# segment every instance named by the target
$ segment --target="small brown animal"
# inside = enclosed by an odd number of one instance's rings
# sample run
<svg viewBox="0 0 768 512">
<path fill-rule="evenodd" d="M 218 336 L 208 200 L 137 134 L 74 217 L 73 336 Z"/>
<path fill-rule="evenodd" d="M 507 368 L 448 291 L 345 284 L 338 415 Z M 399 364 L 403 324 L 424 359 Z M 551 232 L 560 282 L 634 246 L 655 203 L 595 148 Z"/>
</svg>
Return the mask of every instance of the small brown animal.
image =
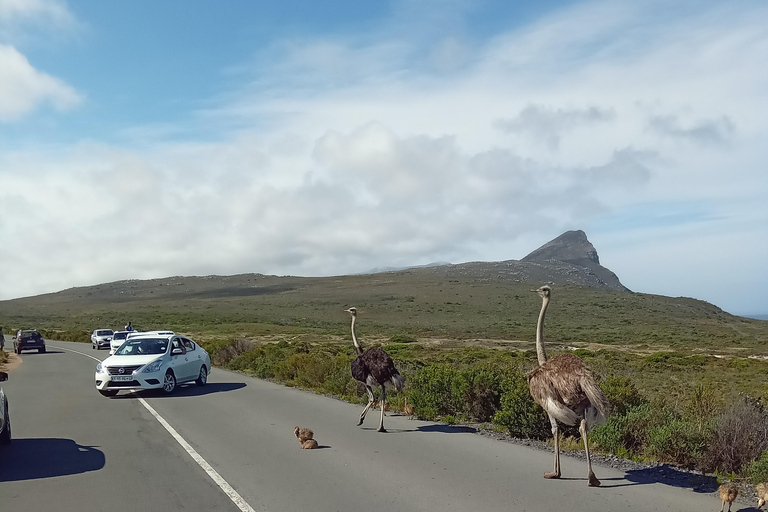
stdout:
<svg viewBox="0 0 768 512">
<path fill-rule="evenodd" d="M 731 506 L 733 502 L 734 502 L 738 495 L 738 487 L 735 483 L 731 482 L 726 484 L 721 485 L 718 489 L 720 498 L 721 498 L 722 502 L 721 512 L 723 512 L 726 501 L 729 503 L 729 507 L 728 512 L 731 512 Z"/>
<path fill-rule="evenodd" d="M 318 448 L 318 444 L 316 440 L 312 439 L 308 439 L 302 443 L 302 449 L 314 449 Z"/>
<path fill-rule="evenodd" d="M 377 399 L 373 402 L 372 409 L 376 409 L 380 407 L 380 403 Z M 384 409 L 384 416 L 387 416 L 386 411 L 389 411 L 390 409 L 389 403 L 387 402 L 385 402 Z"/>
<path fill-rule="evenodd" d="M 403 413 L 411 419 L 413 419 L 415 412 L 414 407 L 413 405 L 409 405 L 407 401 L 407 397 L 404 398 L 405 401 L 403 409 Z"/>
<path fill-rule="evenodd" d="M 764 483 L 757 484 L 756 489 L 758 497 L 758 510 L 768 501 L 768 482 Z"/>
<path fill-rule="evenodd" d="M 302 445 L 307 441 L 313 439 L 314 434 L 312 430 L 305 428 L 301 428 L 296 426 L 294 430 L 294 434 L 299 440 Z"/>
</svg>

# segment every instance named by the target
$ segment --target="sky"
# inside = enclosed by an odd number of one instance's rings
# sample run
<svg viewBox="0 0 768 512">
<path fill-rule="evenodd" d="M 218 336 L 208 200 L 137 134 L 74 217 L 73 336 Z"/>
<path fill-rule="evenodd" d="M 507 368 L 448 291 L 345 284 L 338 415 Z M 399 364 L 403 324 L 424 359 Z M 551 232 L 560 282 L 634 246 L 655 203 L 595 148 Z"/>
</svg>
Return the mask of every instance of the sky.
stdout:
<svg viewBox="0 0 768 512">
<path fill-rule="evenodd" d="M 0 300 L 113 281 L 191 275 L 255 273 L 312 276 L 353 274 L 380 267 L 518 259 L 567 230 L 583 229 L 605 265 L 632 291 L 704 299 L 734 314 L 768 314 L 768 4 L 764 1 L 540 1 L 476 0 L 310 1 L 182 0 L 111 2 L 47 0 L 0 0 Z"/>
</svg>

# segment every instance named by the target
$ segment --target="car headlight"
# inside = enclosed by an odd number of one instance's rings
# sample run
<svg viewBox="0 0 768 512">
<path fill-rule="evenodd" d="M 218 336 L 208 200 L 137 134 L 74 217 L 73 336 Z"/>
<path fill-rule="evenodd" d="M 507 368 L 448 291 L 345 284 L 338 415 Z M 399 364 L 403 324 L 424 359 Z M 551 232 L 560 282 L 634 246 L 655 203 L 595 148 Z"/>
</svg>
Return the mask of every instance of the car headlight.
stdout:
<svg viewBox="0 0 768 512">
<path fill-rule="evenodd" d="M 103 366 L 101 362 L 97 364 L 96 369 L 97 373 L 108 373 L 107 368 L 106 366 Z"/>
<path fill-rule="evenodd" d="M 142 372 L 147 373 L 157 372 L 161 367 L 163 363 L 163 358 L 156 360 L 146 365 L 142 371 Z"/>
</svg>

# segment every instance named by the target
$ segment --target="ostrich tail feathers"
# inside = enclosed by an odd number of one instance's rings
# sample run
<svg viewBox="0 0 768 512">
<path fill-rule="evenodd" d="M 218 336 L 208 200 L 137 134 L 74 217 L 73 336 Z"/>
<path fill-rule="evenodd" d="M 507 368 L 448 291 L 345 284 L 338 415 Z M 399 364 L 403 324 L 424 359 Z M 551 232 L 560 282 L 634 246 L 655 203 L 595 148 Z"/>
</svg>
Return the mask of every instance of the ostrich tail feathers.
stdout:
<svg viewBox="0 0 768 512">
<path fill-rule="evenodd" d="M 589 375 L 583 377 L 580 383 L 582 388 L 590 402 L 591 406 L 587 411 L 587 421 L 588 425 L 597 425 L 605 423 L 610 413 L 610 404 L 604 393 L 595 380 L 593 376 Z"/>
<path fill-rule="evenodd" d="M 395 390 L 399 392 L 403 390 L 405 382 L 405 378 L 398 373 L 394 373 L 386 384 L 390 384 Z"/>
</svg>

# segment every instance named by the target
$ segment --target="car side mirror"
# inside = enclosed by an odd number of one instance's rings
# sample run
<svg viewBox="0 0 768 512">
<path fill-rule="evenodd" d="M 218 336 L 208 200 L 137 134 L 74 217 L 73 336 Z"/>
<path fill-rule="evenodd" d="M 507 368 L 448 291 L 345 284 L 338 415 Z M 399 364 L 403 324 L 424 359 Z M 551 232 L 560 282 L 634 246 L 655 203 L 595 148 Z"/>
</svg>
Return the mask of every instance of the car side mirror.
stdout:
<svg viewBox="0 0 768 512">
<path fill-rule="evenodd" d="M 183 354 L 183 350 L 180 348 L 173 348 L 171 352 L 172 355 L 179 355 Z"/>
<path fill-rule="evenodd" d="M 0 381 L 7 381 L 8 379 L 8 373 L 4 372 L 0 372 Z"/>
</svg>

